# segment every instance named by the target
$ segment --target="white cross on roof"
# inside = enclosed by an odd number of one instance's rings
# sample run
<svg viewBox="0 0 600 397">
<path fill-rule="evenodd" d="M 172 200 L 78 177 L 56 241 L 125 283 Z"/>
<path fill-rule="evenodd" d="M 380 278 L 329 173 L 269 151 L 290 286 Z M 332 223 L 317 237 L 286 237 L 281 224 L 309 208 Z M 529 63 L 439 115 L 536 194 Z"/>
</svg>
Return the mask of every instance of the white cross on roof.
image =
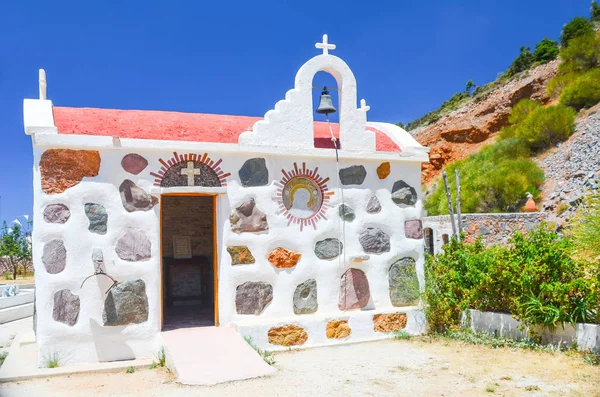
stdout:
<svg viewBox="0 0 600 397">
<path fill-rule="evenodd" d="M 328 43 L 328 35 L 324 33 L 323 38 L 323 42 L 321 43 L 317 43 L 316 42 L 315 47 L 323 50 L 323 55 L 328 55 L 328 51 L 330 50 L 334 50 L 336 47 L 336 45 Z"/>
</svg>

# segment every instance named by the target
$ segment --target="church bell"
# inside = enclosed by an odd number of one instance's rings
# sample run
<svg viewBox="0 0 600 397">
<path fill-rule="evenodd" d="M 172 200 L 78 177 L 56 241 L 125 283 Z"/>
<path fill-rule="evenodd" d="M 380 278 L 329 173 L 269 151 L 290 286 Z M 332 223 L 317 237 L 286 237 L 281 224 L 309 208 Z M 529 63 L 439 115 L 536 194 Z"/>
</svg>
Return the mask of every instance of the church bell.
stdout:
<svg viewBox="0 0 600 397">
<path fill-rule="evenodd" d="M 323 114 L 327 115 L 331 113 L 335 113 L 336 111 L 335 107 L 333 106 L 332 99 L 328 91 L 327 92 L 327 87 L 324 87 L 320 97 L 320 102 L 318 107 L 315 112 L 319 114 Z"/>
</svg>

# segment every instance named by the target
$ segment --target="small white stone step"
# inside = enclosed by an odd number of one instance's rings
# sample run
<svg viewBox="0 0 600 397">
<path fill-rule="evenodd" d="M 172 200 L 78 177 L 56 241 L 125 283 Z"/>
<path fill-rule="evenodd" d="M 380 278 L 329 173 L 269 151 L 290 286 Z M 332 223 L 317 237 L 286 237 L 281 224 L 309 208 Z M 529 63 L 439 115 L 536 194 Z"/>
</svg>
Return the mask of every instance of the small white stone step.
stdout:
<svg viewBox="0 0 600 397">
<path fill-rule="evenodd" d="M 0 324 L 2 324 L 21 319 L 28 317 L 33 316 L 34 303 L 29 303 L 0 309 Z"/>
</svg>

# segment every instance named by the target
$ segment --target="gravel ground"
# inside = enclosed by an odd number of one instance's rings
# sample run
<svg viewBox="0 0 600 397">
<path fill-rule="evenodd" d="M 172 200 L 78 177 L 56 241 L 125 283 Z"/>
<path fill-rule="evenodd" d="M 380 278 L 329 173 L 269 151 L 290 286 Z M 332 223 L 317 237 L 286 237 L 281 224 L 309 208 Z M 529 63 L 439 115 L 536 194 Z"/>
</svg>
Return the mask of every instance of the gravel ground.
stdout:
<svg viewBox="0 0 600 397">
<path fill-rule="evenodd" d="M 132 374 L 121 373 L 107 374 L 85 374 L 34 380 L 0 385 L 0 396 L 82 396 L 158 396 L 162 397 L 211 396 L 418 396 L 487 396 L 491 395 L 514 396 L 600 396 L 600 368 L 585 364 L 579 355 L 570 356 L 560 353 L 544 353 L 520 350 L 497 349 L 441 339 L 433 340 L 425 337 L 404 341 L 392 340 L 286 352 L 276 354 L 278 373 L 268 377 L 206 387 L 183 386 L 175 383 L 173 376 L 163 368 L 138 370 Z"/>
</svg>

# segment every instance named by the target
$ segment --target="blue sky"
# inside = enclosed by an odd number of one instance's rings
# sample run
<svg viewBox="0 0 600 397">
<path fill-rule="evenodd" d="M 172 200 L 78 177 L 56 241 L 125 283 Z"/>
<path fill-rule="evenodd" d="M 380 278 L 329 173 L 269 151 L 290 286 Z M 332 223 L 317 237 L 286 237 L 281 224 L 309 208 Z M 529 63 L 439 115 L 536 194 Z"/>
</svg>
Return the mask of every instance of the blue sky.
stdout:
<svg viewBox="0 0 600 397">
<path fill-rule="evenodd" d="M 16 216 L 32 212 L 32 142 L 22 131 L 22 100 L 38 96 L 37 69 L 44 68 L 47 73 L 49 98 L 58 106 L 172 110 L 191 112 L 262 116 L 292 87 L 295 73 L 304 62 L 319 52 L 313 47 L 325 32 L 337 47 L 333 53 L 347 61 L 357 78 L 359 98 L 366 98 L 371 109 L 367 116 L 371 121 L 407 122 L 435 108 L 454 93 L 463 89 L 468 79 L 480 84 L 490 81 L 507 68 L 523 44 L 532 47 L 545 36 L 557 40 L 562 26 L 575 16 L 589 14 L 590 0 L 558 0 L 370 1 L 177 1 L 23 1 L 0 1 L 0 157 L 2 161 L 0 172 L 1 219 L 12 221 Z"/>
</svg>

